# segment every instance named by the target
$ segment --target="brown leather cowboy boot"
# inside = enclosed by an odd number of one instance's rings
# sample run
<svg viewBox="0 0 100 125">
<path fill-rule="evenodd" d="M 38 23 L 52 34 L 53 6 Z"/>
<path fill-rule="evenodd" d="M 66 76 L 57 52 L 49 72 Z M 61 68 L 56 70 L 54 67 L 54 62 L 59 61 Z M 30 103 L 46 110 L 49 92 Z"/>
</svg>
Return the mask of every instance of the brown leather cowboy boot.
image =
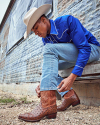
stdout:
<svg viewBox="0 0 100 125">
<path fill-rule="evenodd" d="M 76 106 L 76 105 L 80 104 L 80 101 L 77 95 L 73 89 L 72 90 L 68 90 L 70 91 L 68 92 L 64 95 L 64 98 L 61 105 L 57 106 L 57 111 L 63 111 L 67 109 L 68 107 L 72 105 L 72 106 Z"/>
<path fill-rule="evenodd" d="M 56 98 L 55 90 L 51 90 L 47 91 L 41 91 L 41 99 L 40 103 L 32 112 L 23 114 L 20 114 L 18 118 L 25 121 L 36 122 L 34 121 L 39 121 L 44 117 L 46 116 L 48 119 L 52 118 L 56 118 L 57 111 Z"/>
</svg>

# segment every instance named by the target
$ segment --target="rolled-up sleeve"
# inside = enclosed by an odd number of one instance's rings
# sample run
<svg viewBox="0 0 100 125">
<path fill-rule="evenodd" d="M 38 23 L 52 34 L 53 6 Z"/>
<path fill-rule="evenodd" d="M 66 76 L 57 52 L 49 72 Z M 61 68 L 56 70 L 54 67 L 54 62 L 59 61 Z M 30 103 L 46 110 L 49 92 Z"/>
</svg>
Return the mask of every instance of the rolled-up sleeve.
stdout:
<svg viewBox="0 0 100 125">
<path fill-rule="evenodd" d="M 74 68 L 72 71 L 72 73 L 77 75 L 80 76 L 82 75 L 83 69 L 87 63 L 88 60 L 90 55 L 91 49 L 91 48 L 86 38 L 83 30 L 81 24 L 78 19 L 74 18 L 73 16 L 69 16 L 68 20 L 67 21 L 68 24 L 70 37 L 72 38 L 73 42 L 77 48 L 79 52 L 75 67 Z"/>
</svg>

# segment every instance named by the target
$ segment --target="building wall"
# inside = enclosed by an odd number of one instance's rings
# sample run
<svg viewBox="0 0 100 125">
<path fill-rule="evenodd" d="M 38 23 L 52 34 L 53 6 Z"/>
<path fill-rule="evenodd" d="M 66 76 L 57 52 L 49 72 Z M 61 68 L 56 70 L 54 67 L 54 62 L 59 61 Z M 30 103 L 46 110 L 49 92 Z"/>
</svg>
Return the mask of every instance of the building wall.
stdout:
<svg viewBox="0 0 100 125">
<path fill-rule="evenodd" d="M 0 34 L 0 50 L 1 48 L 0 57 L 0 88 L 5 91 L 14 92 L 12 93 L 16 92 L 16 94 L 18 89 L 19 91 L 19 87 L 16 91 L 16 86 L 20 84 L 20 88 L 27 84 L 28 85 L 34 87 L 33 84 L 38 83 L 40 82 L 42 67 L 42 61 L 43 55 L 42 57 L 43 44 L 41 38 L 38 37 L 33 34 L 29 36 L 26 40 L 21 42 L 19 45 L 14 48 L 12 52 L 7 55 L 6 54 L 6 49 L 8 36 L 10 23 L 11 15 L 11 14 L 14 10 L 16 8 L 17 0 L 2 30 Z M 78 18 L 84 26 L 85 27 L 90 31 L 91 31 L 100 43 L 100 0 L 53 0 L 53 13 L 51 19 L 55 19 L 56 17 L 68 14 L 72 15 Z M 32 91 L 34 90 L 29 88 L 32 88 L 27 86 L 26 94 L 27 93 Z M 20 93 L 23 93 L 22 90 L 23 89 L 20 89 Z M 9 89 L 7 89 L 9 85 L 10 86 Z M 14 87 L 11 86 L 15 85 L 14 86 Z"/>
</svg>

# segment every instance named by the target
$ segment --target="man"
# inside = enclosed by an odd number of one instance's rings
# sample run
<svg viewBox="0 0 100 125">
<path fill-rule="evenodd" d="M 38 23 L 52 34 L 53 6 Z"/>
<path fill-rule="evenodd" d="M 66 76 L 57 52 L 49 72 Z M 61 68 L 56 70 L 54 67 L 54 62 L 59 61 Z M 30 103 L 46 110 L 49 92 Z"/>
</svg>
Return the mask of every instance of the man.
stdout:
<svg viewBox="0 0 100 125">
<path fill-rule="evenodd" d="M 56 118 L 57 111 L 61 111 L 66 110 L 70 105 L 74 106 L 80 104 L 80 101 L 78 97 L 72 88 L 71 88 L 77 76 L 81 76 L 83 69 L 87 63 L 94 61 L 99 59 L 100 51 L 100 45 L 99 43 L 93 35 L 83 27 L 79 20 L 70 15 L 67 15 L 59 17 L 53 21 L 46 18 L 44 14 L 46 14 L 51 7 L 51 5 L 47 4 L 37 8 L 33 8 L 27 12 L 27 13 L 24 18 L 24 23 L 26 24 L 27 28 L 27 29 L 24 35 L 24 38 L 26 38 L 30 32 L 31 31 L 32 31 L 37 35 L 42 38 L 44 44 L 43 59 L 42 74 L 40 87 L 39 85 L 36 90 L 38 97 L 41 97 L 41 102 L 32 112 L 24 114 L 19 115 L 19 119 L 21 119 L 25 121 L 38 121 L 42 119 L 42 118 L 46 116 L 48 118 Z M 58 69 L 66 69 L 73 66 L 74 66 L 72 73 L 68 77 L 64 79 L 59 76 L 58 73 Z M 57 107 L 56 104 L 56 98 L 55 91 L 58 90 L 59 94 L 63 97 L 64 97 L 63 101 L 61 105 Z"/>
</svg>

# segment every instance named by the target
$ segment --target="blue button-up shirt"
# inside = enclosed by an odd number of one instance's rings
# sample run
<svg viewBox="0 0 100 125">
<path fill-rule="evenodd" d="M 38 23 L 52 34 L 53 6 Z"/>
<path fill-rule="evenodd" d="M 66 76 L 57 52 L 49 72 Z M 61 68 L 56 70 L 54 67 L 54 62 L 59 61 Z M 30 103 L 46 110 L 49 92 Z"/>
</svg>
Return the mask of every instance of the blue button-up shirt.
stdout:
<svg viewBox="0 0 100 125">
<path fill-rule="evenodd" d="M 46 38 L 42 38 L 42 40 L 45 46 L 46 43 L 53 43 L 51 44 L 58 43 L 66 43 L 73 42 L 77 48 L 79 52 L 77 60 L 73 70 L 72 73 L 77 75 L 80 76 L 82 75 L 83 69 L 87 63 L 88 60 L 90 55 L 91 49 L 90 45 L 89 44 L 89 43 L 94 44 L 98 46 L 100 46 L 99 42 L 96 39 L 89 31 L 85 29 L 78 19 L 70 15 L 64 15 L 66 16 L 62 16 L 57 18 L 53 21 L 54 20 L 50 20 L 51 28 L 51 30 L 49 36 L 48 34 Z"/>
</svg>

